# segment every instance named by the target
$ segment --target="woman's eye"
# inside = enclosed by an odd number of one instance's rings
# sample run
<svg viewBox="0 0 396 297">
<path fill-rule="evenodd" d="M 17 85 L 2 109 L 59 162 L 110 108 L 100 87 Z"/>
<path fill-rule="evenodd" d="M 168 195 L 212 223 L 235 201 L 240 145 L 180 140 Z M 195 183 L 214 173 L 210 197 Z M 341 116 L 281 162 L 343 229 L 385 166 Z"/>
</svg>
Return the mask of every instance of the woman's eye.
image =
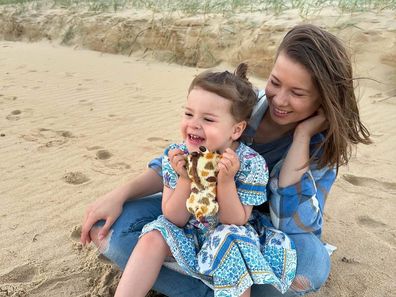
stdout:
<svg viewBox="0 0 396 297">
<path fill-rule="evenodd" d="M 302 97 L 303 95 L 303 94 L 292 91 L 292 94 L 297 97 Z"/>
<path fill-rule="evenodd" d="M 280 85 L 276 80 L 275 82 L 272 78 L 270 81 L 272 85 L 276 86 L 276 87 Z"/>
</svg>

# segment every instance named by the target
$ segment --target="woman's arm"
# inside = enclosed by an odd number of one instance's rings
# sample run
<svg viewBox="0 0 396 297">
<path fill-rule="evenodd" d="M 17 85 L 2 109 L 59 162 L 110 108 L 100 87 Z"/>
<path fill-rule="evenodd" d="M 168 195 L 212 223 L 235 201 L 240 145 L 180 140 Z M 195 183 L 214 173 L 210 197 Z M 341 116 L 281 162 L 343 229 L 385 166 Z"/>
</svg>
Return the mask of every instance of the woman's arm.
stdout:
<svg viewBox="0 0 396 297">
<path fill-rule="evenodd" d="M 282 166 L 279 177 L 279 187 L 286 187 L 294 184 L 298 182 L 309 167 L 310 151 L 310 143 L 312 136 L 326 129 L 328 125 L 327 121 L 321 108 L 319 108 L 318 113 L 302 122 L 295 129 L 293 137 L 293 141 Z"/>
<path fill-rule="evenodd" d="M 296 128 L 294 133 L 293 142 L 281 167 L 278 178 L 278 189 L 272 189 L 270 200 L 270 207 L 272 222 L 278 228 L 287 233 L 320 232 L 323 219 L 322 214 L 326 197 L 336 177 L 336 173 L 335 168 L 326 167 L 319 169 L 313 164 L 310 169 L 309 163 L 310 155 L 310 145 L 312 136 L 322 131 L 327 128 L 327 122 L 321 107 L 316 114 L 300 123 Z"/>
<path fill-rule="evenodd" d="M 323 211 L 325 202 L 328 194 L 336 178 L 336 172 L 335 168 L 324 167 L 323 169 L 312 168 L 305 172 L 297 183 L 281 188 L 270 187 L 269 197 L 270 211 L 272 222 L 275 227 L 289 234 L 302 233 L 308 233 L 312 232 L 319 235 L 321 231 L 323 220 Z M 271 186 L 277 183 L 270 181 Z"/>
<path fill-rule="evenodd" d="M 161 191 L 163 186 L 162 183 L 162 178 L 153 169 L 149 168 L 141 174 L 127 183 L 120 186 L 94 201 L 86 210 L 82 225 L 82 228 L 80 240 L 82 244 L 90 243 L 91 239 L 89 233 L 93 225 L 100 220 L 105 220 L 105 224 L 101 229 L 99 233 L 99 239 L 104 238 L 107 234 L 111 226 L 121 213 L 123 204 L 129 199 L 134 199 L 156 193 Z"/>
</svg>

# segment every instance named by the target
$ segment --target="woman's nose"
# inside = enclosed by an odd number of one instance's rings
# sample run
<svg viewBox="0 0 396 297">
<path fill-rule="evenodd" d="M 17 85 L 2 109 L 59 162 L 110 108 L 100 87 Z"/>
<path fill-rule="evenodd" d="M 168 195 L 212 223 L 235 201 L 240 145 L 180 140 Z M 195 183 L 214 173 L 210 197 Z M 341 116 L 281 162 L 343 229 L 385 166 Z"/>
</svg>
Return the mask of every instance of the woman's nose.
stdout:
<svg viewBox="0 0 396 297">
<path fill-rule="evenodd" d="M 286 106 L 288 103 L 289 94 L 288 94 L 287 90 L 284 90 L 282 89 L 278 91 L 273 98 L 273 101 L 277 104 L 275 105 L 282 106 Z"/>
</svg>

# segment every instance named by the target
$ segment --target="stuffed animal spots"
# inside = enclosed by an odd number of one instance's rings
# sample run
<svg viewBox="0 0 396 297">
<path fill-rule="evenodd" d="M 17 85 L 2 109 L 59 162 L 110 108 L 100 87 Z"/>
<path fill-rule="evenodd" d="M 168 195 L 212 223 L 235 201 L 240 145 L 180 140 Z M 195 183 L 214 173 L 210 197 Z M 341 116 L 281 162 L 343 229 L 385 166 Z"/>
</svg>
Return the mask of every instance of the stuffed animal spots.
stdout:
<svg viewBox="0 0 396 297">
<path fill-rule="evenodd" d="M 191 193 L 189 198 L 187 199 L 186 204 L 187 210 L 196 217 L 196 219 L 202 222 L 206 216 L 214 216 L 218 211 L 218 204 L 216 200 L 216 195 L 217 177 L 218 171 L 217 166 L 221 156 L 218 152 L 209 152 L 205 147 L 201 146 L 200 148 L 200 152 L 192 152 L 187 157 L 187 171 L 188 175 L 191 180 Z"/>
</svg>

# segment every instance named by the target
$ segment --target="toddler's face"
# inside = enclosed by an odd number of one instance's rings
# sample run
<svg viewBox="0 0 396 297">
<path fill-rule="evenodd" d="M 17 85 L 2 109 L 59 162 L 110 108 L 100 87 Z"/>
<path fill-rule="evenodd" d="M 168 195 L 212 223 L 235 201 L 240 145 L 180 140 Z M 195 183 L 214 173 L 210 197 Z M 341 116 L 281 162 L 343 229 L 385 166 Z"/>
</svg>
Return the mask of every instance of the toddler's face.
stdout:
<svg viewBox="0 0 396 297">
<path fill-rule="evenodd" d="M 231 101 L 216 94 L 200 88 L 193 88 L 187 97 L 187 101 L 181 123 L 181 134 L 189 152 L 198 151 L 200 146 L 205 146 L 211 151 L 219 150 L 221 153 L 228 147 L 230 147 L 234 140 L 238 139 L 242 131 L 238 128 L 240 123 L 236 122 L 231 113 Z"/>
</svg>

